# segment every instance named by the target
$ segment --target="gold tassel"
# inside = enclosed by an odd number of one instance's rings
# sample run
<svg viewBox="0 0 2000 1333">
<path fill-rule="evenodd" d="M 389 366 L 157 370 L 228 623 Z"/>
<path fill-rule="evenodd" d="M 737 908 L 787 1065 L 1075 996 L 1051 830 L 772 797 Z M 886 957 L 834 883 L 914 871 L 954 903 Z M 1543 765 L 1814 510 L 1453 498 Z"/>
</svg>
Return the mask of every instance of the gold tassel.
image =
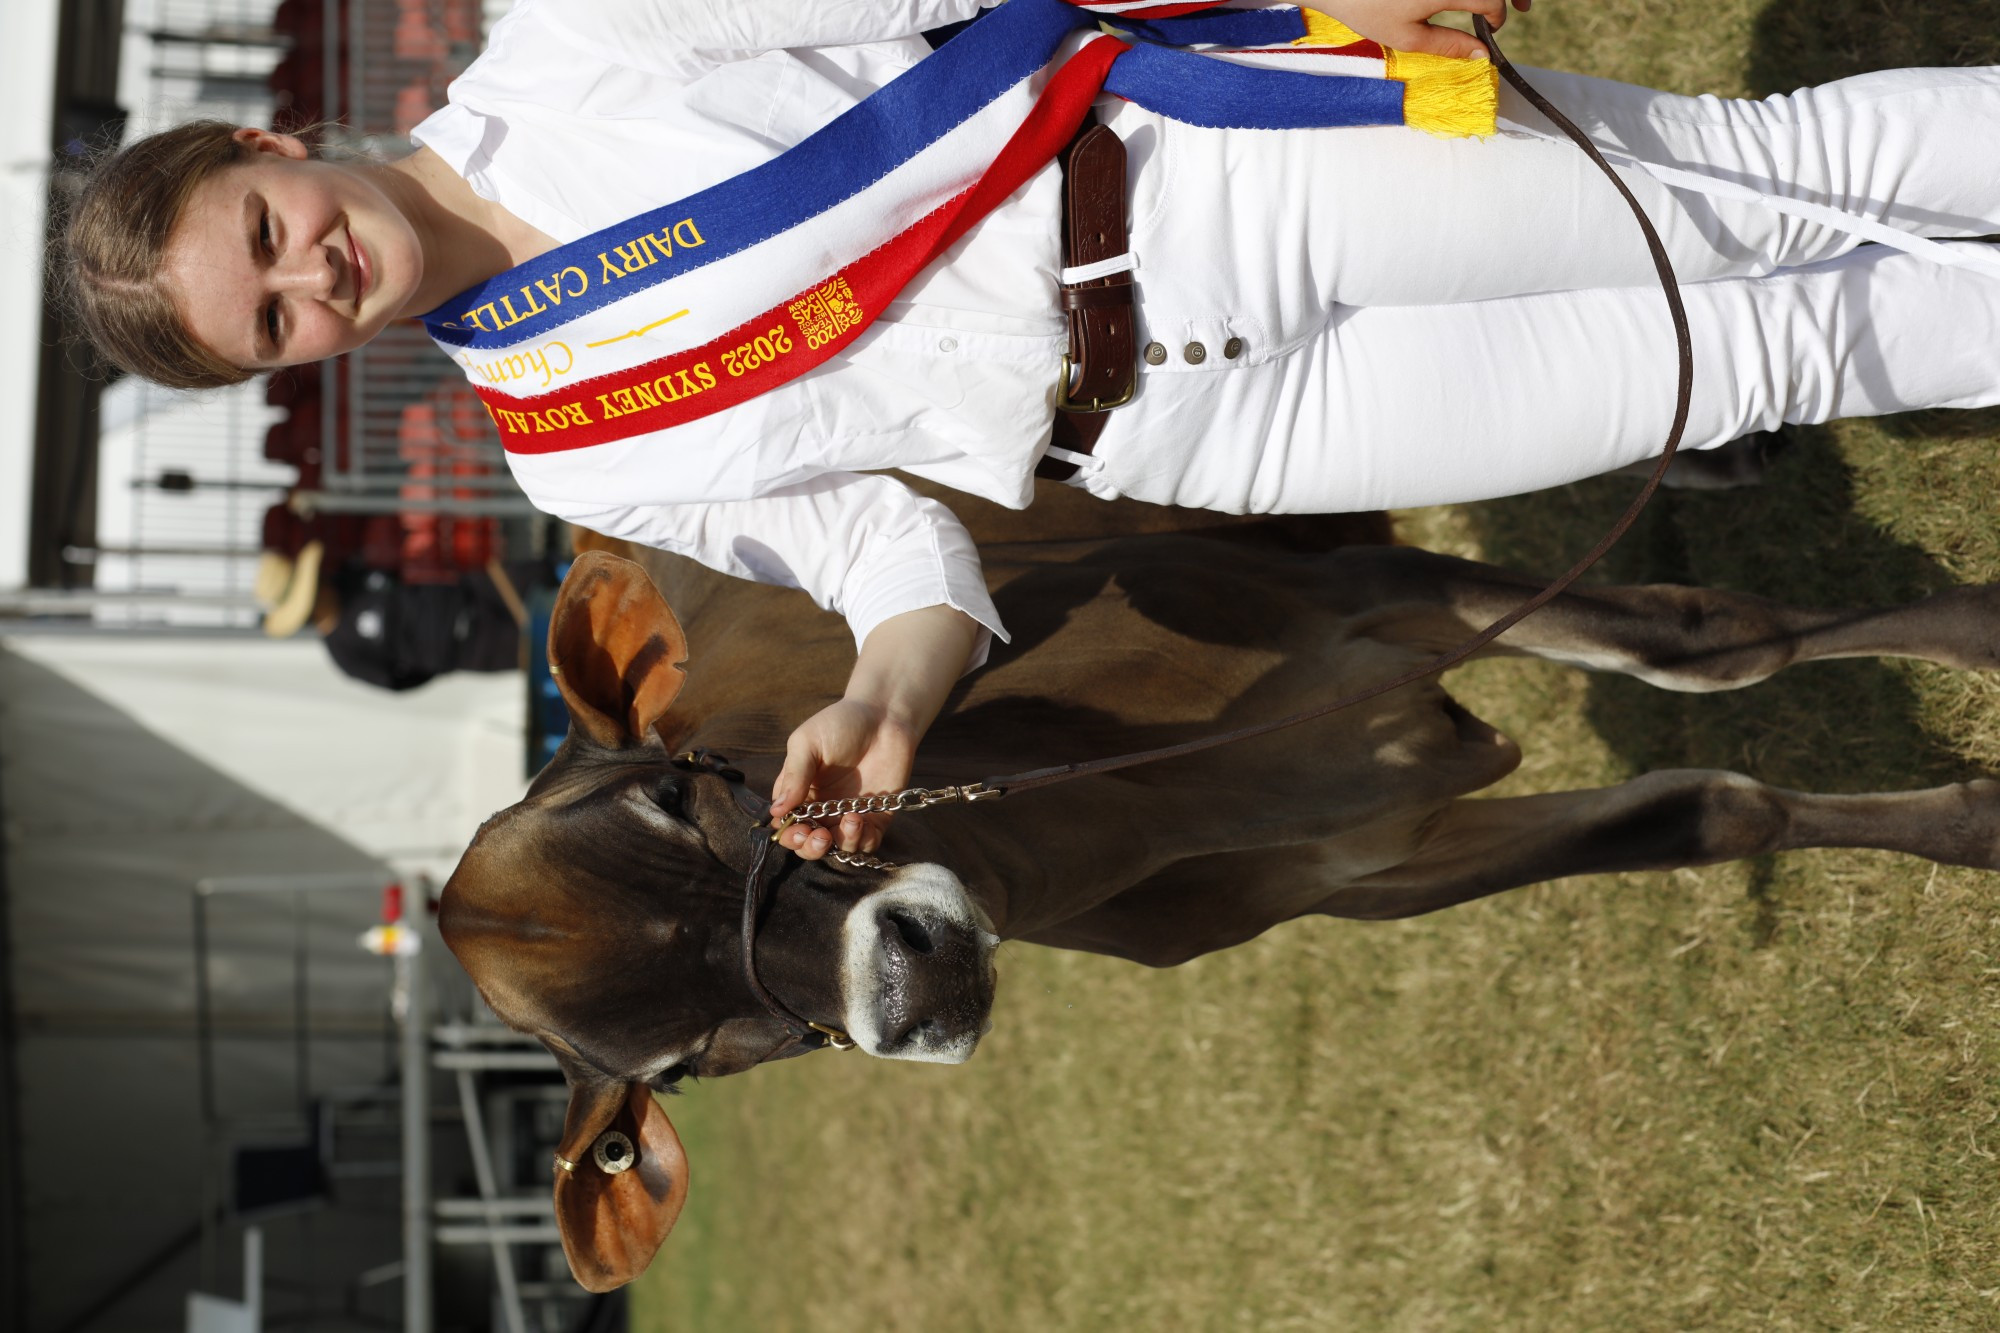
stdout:
<svg viewBox="0 0 2000 1333">
<path fill-rule="evenodd" d="M 1338 47 L 1350 45 L 1367 40 L 1347 26 L 1335 19 L 1308 8 L 1300 8 L 1307 27 L 1307 35 L 1294 41 L 1292 45 L 1314 47 Z"/>
<path fill-rule="evenodd" d="M 1463 59 L 1385 49 L 1387 77 L 1405 84 L 1404 119 L 1407 126 L 1444 138 L 1487 136 L 1496 133 L 1498 76 L 1490 60 Z M 1340 47 L 1368 40 L 1337 20 L 1308 8 L 1301 8 L 1308 34 L 1292 43 L 1297 46 Z"/>
<path fill-rule="evenodd" d="M 1498 73 L 1491 61 L 1392 51 L 1387 54 L 1387 76 L 1405 84 L 1404 117 L 1406 126 L 1446 138 L 1488 136 L 1497 132 Z"/>
</svg>

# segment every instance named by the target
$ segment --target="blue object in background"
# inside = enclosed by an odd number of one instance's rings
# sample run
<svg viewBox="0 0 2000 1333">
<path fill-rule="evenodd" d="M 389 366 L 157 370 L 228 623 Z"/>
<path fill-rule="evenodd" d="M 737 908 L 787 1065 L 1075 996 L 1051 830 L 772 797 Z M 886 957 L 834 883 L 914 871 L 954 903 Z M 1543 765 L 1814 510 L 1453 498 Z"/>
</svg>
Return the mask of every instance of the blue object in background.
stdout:
<svg viewBox="0 0 2000 1333">
<path fill-rule="evenodd" d="M 568 733 L 569 715 L 548 663 L 547 649 L 556 588 L 538 589 L 529 601 L 527 681 L 527 710 L 525 775 L 532 778 L 550 761 Z M 557 584 L 568 576 L 570 562 L 564 561 L 557 566 Z"/>
</svg>

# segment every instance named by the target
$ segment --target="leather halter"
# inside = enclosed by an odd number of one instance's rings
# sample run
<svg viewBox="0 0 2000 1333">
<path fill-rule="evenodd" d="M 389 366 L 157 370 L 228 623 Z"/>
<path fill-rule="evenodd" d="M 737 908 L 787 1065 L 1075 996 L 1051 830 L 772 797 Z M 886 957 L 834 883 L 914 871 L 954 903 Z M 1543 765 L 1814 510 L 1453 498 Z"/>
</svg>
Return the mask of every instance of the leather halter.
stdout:
<svg viewBox="0 0 2000 1333">
<path fill-rule="evenodd" d="M 730 766 L 728 759 L 703 748 L 679 753 L 669 762 L 682 771 L 707 773 L 722 778 L 729 786 L 736 805 L 753 819 L 751 860 L 746 872 L 741 927 L 741 963 L 752 994 L 790 1034 L 794 1043 L 809 1051 L 826 1045 L 838 1050 L 852 1049 L 855 1043 L 845 1031 L 804 1018 L 778 998 L 763 982 L 757 970 L 754 953 L 758 921 L 763 908 L 764 870 L 774 839 L 758 835 L 768 820 L 769 801 L 751 794 L 742 771 Z"/>
<path fill-rule="evenodd" d="M 743 910 L 741 952 L 743 969 L 753 993 L 772 1015 L 791 1032 L 795 1041 L 806 1049 L 829 1046 L 837 1050 L 853 1049 L 855 1042 L 844 1030 L 805 1019 L 776 997 L 761 980 L 756 967 L 754 951 L 758 917 L 761 911 L 764 882 L 763 869 L 774 842 L 770 837 L 754 836 L 762 830 L 761 823 L 753 832 L 751 861 L 746 874 Z"/>
<path fill-rule="evenodd" d="M 1656 468 L 1620 518 L 1583 558 L 1537 593 L 1450 650 L 1391 679 L 1279 719 L 1160 748 L 1027 771 L 955 787 L 801 804 L 779 825 L 853 811 L 884 812 L 940 804 L 995 799 L 1068 780 L 1182 756 L 1281 730 L 1354 706 L 1443 671 L 1462 662 L 1566 590 L 1627 532 L 1658 488 L 1677 453 L 1689 418 L 1693 383 L 1693 355 L 1690 328 L 1670 258 L 1643 207 L 1584 132 L 1529 84 L 1501 51 L 1486 19 L 1474 16 L 1474 28 L 1501 76 L 1584 152 L 1624 198 L 1644 236 L 1673 322 L 1678 356 L 1677 400 L 1672 424 Z M 754 970 L 754 927 L 760 905 L 763 865 L 774 836 L 758 839 L 744 891 L 743 962 L 753 990 L 769 1010 L 808 1048 L 829 1042 L 843 1049 L 854 1044 L 842 1034 L 800 1018 L 766 989 Z"/>
</svg>

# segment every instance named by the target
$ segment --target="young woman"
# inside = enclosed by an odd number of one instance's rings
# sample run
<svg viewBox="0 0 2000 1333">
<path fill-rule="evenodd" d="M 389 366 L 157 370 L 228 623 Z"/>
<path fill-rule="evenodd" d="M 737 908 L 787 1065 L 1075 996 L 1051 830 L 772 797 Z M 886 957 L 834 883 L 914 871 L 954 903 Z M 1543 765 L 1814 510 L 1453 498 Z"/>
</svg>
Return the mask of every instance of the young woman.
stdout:
<svg viewBox="0 0 2000 1333">
<path fill-rule="evenodd" d="M 1503 90 L 1496 135 L 1445 140 L 1397 125 L 1283 130 L 1203 127 L 1107 96 L 1097 112 L 1126 144 L 1141 362 L 1135 398 L 1112 413 L 1074 482 L 1096 494 L 1241 512 L 1324 512 L 1459 501 L 1521 492 L 1603 472 L 1658 453 L 1672 409 L 1673 345 L 1649 260 L 1618 198 L 1577 151 Z M 602 286 L 727 233 L 708 213 L 661 225 L 648 245 L 577 261 L 567 246 L 670 201 L 752 181 L 772 209 L 812 186 L 780 156 L 930 56 L 922 32 L 977 15 L 981 0 L 854 0 L 850 3 L 522 0 L 400 161 L 323 162 L 299 139 L 255 129 L 192 125 L 131 146 L 109 162 L 77 207 L 68 237 L 79 306 L 101 348 L 128 369 L 174 386 L 216 385 L 358 348 L 390 321 L 431 313 L 475 381 L 535 396 L 583 373 L 584 348 L 692 345 L 717 281 L 683 303 L 667 285 L 641 326 L 483 347 L 507 317 Z M 497 415 L 523 490 L 546 511 L 606 533 L 676 550 L 738 575 L 799 586 L 849 619 L 861 648 L 846 696 L 795 731 L 773 804 L 905 786 L 916 745 L 953 683 L 1005 629 L 985 592 L 974 549 L 951 515 L 883 474 L 896 467 L 1011 506 L 1025 505 L 1052 427 L 1055 372 L 1068 346 L 1061 310 L 1057 171 L 1041 166 L 823 365 L 670 430 L 545 449 L 540 436 L 724 383 L 707 363 L 586 406 Z M 1686 290 L 1698 362 L 1687 448 L 1707 447 L 1781 423 L 2000 401 L 2000 270 L 1969 261 L 1980 246 L 1861 249 L 1858 233 L 1964 239 L 2000 231 L 2000 70 L 1877 73 L 1757 103 L 1680 97 L 1575 76 L 1535 73 L 1537 84 L 1608 149 L 1661 231 Z M 1318 8 L 1384 46 L 1478 60 L 1475 42 L 1427 21 L 1446 8 L 1504 20 L 1506 0 L 1315 0 Z M 807 856 L 874 847 L 881 828 L 850 816 L 836 830 L 787 829 L 786 843 Z M 505 273 L 522 303 L 503 307 L 460 294 Z M 1040 97 L 1059 75 L 1037 75 L 1018 96 Z M 1167 0 L 1129 0 L 1126 18 Z"/>
</svg>

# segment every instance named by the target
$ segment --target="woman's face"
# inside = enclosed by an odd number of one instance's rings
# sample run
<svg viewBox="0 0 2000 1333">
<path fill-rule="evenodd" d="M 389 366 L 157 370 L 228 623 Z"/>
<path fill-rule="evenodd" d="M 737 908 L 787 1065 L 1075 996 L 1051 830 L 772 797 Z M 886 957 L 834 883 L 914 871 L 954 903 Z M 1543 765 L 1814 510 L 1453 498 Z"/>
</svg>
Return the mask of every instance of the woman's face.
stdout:
<svg viewBox="0 0 2000 1333">
<path fill-rule="evenodd" d="M 292 137 L 247 128 L 236 133 L 238 143 L 250 150 L 246 160 L 215 173 L 195 188 L 167 244 L 161 275 L 196 340 L 232 364 L 252 370 L 314 362 L 364 345 L 408 305 L 422 280 L 425 256 L 416 231 L 366 167 L 312 160 L 304 143 Z"/>
</svg>

